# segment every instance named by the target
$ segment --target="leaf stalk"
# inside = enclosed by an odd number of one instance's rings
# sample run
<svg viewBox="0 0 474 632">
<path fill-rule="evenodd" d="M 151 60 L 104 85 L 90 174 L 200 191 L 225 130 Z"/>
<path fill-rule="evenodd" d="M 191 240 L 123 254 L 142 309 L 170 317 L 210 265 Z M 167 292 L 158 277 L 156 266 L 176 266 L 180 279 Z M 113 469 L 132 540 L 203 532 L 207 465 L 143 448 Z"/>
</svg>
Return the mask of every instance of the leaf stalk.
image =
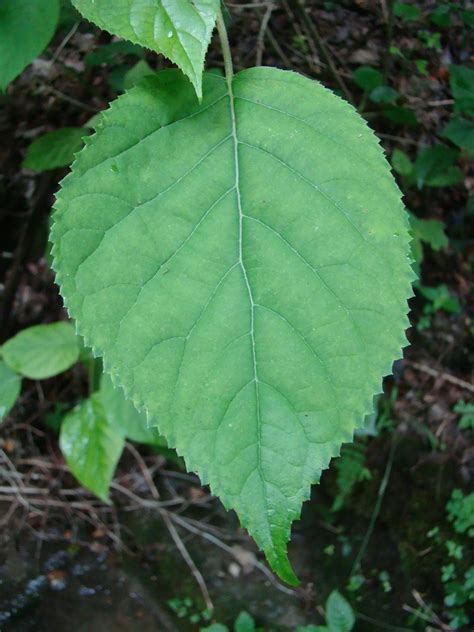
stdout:
<svg viewBox="0 0 474 632">
<path fill-rule="evenodd" d="M 230 89 L 232 83 L 234 73 L 231 50 L 225 22 L 221 7 L 217 14 L 217 27 L 221 44 L 224 61 L 226 79 Z"/>
</svg>

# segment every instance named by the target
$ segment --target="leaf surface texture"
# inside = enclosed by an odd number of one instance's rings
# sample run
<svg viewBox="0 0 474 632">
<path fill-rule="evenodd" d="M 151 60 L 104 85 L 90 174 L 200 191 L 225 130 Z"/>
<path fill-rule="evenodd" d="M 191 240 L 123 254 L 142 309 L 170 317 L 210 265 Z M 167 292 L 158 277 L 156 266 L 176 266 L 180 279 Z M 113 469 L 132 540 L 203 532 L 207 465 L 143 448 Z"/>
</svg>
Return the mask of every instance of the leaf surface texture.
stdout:
<svg viewBox="0 0 474 632">
<path fill-rule="evenodd" d="M 192 82 L 200 98 L 202 94 L 202 76 L 205 56 L 213 32 L 220 0 L 72 0 L 77 9 L 88 19 L 107 31 L 161 53 L 179 66 Z"/>
<path fill-rule="evenodd" d="M 290 528 L 313 484 L 372 409 L 372 399 L 405 343 L 407 300 L 411 293 L 408 222 L 399 193 L 376 139 L 353 109 L 321 85 L 291 72 L 259 68 L 237 74 L 231 89 L 219 75 L 205 74 L 203 103 L 198 104 L 188 83 L 175 70 L 161 73 L 118 99 L 104 116 L 65 181 L 57 201 L 53 233 L 55 268 L 65 301 L 87 343 L 103 356 L 106 369 L 179 453 L 223 501 L 226 507 L 235 509 L 277 573 L 288 582 L 296 581 L 285 554 Z"/>
</svg>

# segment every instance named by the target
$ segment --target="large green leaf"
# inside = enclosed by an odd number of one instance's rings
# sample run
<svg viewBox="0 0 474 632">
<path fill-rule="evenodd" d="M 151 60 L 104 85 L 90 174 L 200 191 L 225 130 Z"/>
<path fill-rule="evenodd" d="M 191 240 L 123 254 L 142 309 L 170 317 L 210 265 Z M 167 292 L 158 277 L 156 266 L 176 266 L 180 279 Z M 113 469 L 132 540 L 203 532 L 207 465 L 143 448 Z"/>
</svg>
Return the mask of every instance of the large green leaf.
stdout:
<svg viewBox="0 0 474 632">
<path fill-rule="evenodd" d="M 5 90 L 8 85 L 35 57 L 39 55 L 48 44 L 55 31 L 59 16 L 59 0 L 1 0 L 0 5 L 0 91 Z"/>
<path fill-rule="evenodd" d="M 82 484 L 104 500 L 108 501 L 109 486 L 124 445 L 123 434 L 114 428 L 99 395 L 95 393 L 91 398 L 84 401 L 65 417 L 61 426 L 60 441 L 61 450 L 72 472 Z"/>
<path fill-rule="evenodd" d="M 2 348 L 2 353 L 5 363 L 13 370 L 30 379 L 44 379 L 54 376 L 66 370 L 76 363 L 79 357 L 79 341 L 71 324 L 66 322 L 58 322 L 48 325 L 40 325 L 27 328 L 5 343 Z"/>
<path fill-rule="evenodd" d="M 205 56 L 213 31 L 221 0 L 72 0 L 77 9 L 88 19 L 109 32 L 163 54 L 180 67 L 192 82 L 199 98 L 202 94 L 202 76 Z"/>
<path fill-rule="evenodd" d="M 1 422 L 14 405 L 19 395 L 21 388 L 21 377 L 10 369 L 3 361 L 0 361 L 0 420 Z"/>
<path fill-rule="evenodd" d="M 101 402 L 105 410 L 111 426 L 121 435 L 136 442 L 160 446 L 166 446 L 156 427 L 148 427 L 146 416 L 143 412 L 139 412 L 130 400 L 125 399 L 122 389 L 114 387 L 109 376 L 104 374 L 101 380 L 101 384 L 99 394 Z"/>
<path fill-rule="evenodd" d="M 256 67 L 235 76 L 232 93 L 219 75 L 205 75 L 203 103 L 198 104 L 188 83 L 175 71 L 163 72 L 119 98 L 103 116 L 96 135 L 88 140 L 58 196 L 53 233 L 55 268 L 65 302 L 89 345 L 104 357 L 105 366 L 137 406 L 145 408 L 151 421 L 229 508 L 234 508 L 279 575 L 289 582 L 296 581 L 285 554 L 291 526 L 319 475 L 372 409 L 372 399 L 405 343 L 407 297 L 411 295 L 408 222 L 397 188 L 376 139 L 353 108 L 317 83 L 290 72 Z"/>
</svg>

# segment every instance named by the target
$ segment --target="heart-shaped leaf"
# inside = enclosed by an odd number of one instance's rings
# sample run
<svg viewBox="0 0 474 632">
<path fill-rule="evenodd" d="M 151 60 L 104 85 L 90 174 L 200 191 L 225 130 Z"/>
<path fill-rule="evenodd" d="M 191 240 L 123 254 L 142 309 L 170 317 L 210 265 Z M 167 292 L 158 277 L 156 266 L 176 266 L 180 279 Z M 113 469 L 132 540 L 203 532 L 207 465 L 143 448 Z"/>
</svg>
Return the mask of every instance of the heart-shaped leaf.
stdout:
<svg viewBox="0 0 474 632">
<path fill-rule="evenodd" d="M 114 427 L 109 414 L 101 400 L 100 394 L 96 393 L 90 398 L 84 401 L 75 409 L 67 414 L 61 425 L 60 442 L 61 450 L 72 472 L 81 483 L 106 502 L 109 500 L 109 487 L 117 464 L 124 446 L 124 435 Z"/>
<path fill-rule="evenodd" d="M 192 82 L 200 99 L 202 95 L 202 76 L 206 52 L 210 42 L 221 0 L 145 0 L 76 0 L 72 0 L 77 9 L 89 20 L 106 30 L 164 55 L 180 67 Z"/>
<path fill-rule="evenodd" d="M 1 0 L 0 5 L 0 91 L 5 90 L 8 85 L 47 46 L 53 35 L 59 18 L 59 0 Z"/>
<path fill-rule="evenodd" d="M 9 340 L 2 346 L 2 353 L 5 363 L 14 371 L 28 378 L 40 380 L 52 377 L 68 369 L 78 361 L 80 352 L 79 341 L 71 323 L 65 322 L 57 322 L 47 325 L 38 325 L 25 329 Z"/>
<path fill-rule="evenodd" d="M 58 282 L 69 310 L 89 345 L 104 358 L 105 367 L 138 407 L 144 407 L 151 421 L 229 508 L 233 508 L 283 580 L 296 582 L 285 552 L 291 524 L 320 474 L 372 409 L 373 396 L 406 343 L 407 305 L 413 274 L 410 263 L 408 221 L 399 193 L 376 139 L 356 111 L 321 85 L 294 73 L 258 67 L 237 74 L 230 89 L 221 76 L 205 75 L 203 103 L 198 104 L 188 83 L 175 71 L 163 72 L 119 98 L 103 116 L 96 135 L 88 140 L 58 196 L 52 236 Z"/>
</svg>

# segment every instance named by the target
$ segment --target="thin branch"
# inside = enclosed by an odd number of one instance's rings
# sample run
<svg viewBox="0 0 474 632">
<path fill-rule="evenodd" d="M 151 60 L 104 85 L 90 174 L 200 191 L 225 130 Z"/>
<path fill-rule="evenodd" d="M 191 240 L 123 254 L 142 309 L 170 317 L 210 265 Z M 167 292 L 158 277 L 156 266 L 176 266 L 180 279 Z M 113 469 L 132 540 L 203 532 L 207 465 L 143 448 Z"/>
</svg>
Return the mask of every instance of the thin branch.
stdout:
<svg viewBox="0 0 474 632">
<path fill-rule="evenodd" d="M 203 595 L 206 606 L 210 613 L 214 611 L 214 606 L 209 594 L 207 586 L 203 577 L 187 550 L 182 540 L 172 522 L 170 518 L 170 514 L 166 510 L 161 510 L 160 514 L 172 538 L 186 563 L 190 569 L 198 584 Z"/>
<path fill-rule="evenodd" d="M 406 364 L 421 372 L 423 372 L 433 377 L 442 381 L 451 383 L 463 389 L 474 393 L 474 385 L 466 381 L 451 375 L 443 371 L 439 371 L 432 368 L 426 365 L 411 361 L 405 360 Z"/>
<path fill-rule="evenodd" d="M 264 49 L 265 49 L 265 38 L 271 16 L 275 8 L 275 7 L 271 1 L 267 7 L 262 20 L 261 25 L 258 36 L 257 43 L 256 66 L 260 66 L 262 65 Z"/>
</svg>

